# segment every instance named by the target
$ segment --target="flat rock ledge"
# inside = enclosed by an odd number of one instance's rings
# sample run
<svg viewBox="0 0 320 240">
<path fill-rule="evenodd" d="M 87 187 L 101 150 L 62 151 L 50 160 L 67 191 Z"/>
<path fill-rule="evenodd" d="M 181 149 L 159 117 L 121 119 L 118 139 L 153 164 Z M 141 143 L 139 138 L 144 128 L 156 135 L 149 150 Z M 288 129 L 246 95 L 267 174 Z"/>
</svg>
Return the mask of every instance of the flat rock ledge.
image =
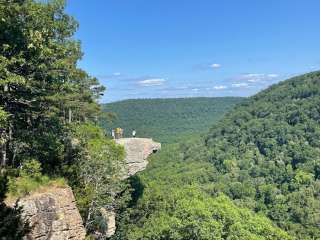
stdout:
<svg viewBox="0 0 320 240">
<path fill-rule="evenodd" d="M 119 144 L 124 146 L 126 152 L 126 156 L 125 160 L 127 165 L 127 172 L 125 178 L 132 176 L 138 172 L 142 171 L 146 168 L 148 164 L 148 160 L 147 159 L 149 155 L 156 152 L 161 149 L 161 144 L 153 141 L 152 139 L 148 138 L 123 138 L 121 139 L 116 139 L 115 141 Z"/>
</svg>

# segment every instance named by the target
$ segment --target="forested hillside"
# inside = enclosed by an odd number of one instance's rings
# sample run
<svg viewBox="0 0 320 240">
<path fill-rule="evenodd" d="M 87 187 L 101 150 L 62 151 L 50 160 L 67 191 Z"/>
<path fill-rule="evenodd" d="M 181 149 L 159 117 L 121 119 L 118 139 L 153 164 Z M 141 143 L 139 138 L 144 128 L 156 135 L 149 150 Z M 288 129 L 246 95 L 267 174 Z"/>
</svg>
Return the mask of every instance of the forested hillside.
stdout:
<svg viewBox="0 0 320 240">
<path fill-rule="evenodd" d="M 241 205 L 246 206 L 258 212 L 263 212 L 281 227 L 291 232 L 300 239 L 316 239 L 320 238 L 319 226 L 320 222 L 320 176 L 319 172 L 320 164 L 320 72 L 316 72 L 300 76 L 273 86 L 251 98 L 229 114 L 217 125 L 212 128 L 205 140 L 206 159 L 213 164 L 216 170 L 215 181 L 218 183 L 213 191 L 224 192 Z M 195 154 L 188 156 L 193 158 Z"/>
<path fill-rule="evenodd" d="M 211 128 L 210 132 L 202 139 L 169 147 L 153 158 L 150 167 L 135 180 L 136 191 L 128 209 L 122 212 L 121 229 L 118 233 L 119 239 L 311 239 L 320 239 L 320 183 L 319 179 L 320 159 L 320 72 L 314 72 L 279 83 L 244 101 Z M 222 234 L 210 235 L 210 229 L 219 229 L 220 223 Z M 290 237 L 278 229 L 271 227 L 276 225 L 289 233 Z M 215 204 L 220 210 L 209 208 Z M 254 217 L 254 212 L 260 216 L 259 220 Z M 267 216 L 272 222 L 261 216 Z M 238 219 L 238 214 L 243 217 Z"/>
<path fill-rule="evenodd" d="M 111 124 L 104 122 L 103 126 L 110 131 L 111 128 L 122 127 L 126 136 L 130 136 L 133 129 L 137 130 L 137 137 L 150 137 L 163 143 L 171 143 L 183 138 L 198 135 L 205 133 L 212 124 L 221 118 L 225 113 L 231 109 L 242 100 L 242 98 L 232 97 L 223 97 L 221 98 L 191 98 L 169 99 L 149 99 L 127 100 L 103 105 L 104 111 L 114 113 L 116 118 Z"/>
<path fill-rule="evenodd" d="M 75 194 L 78 206 L 81 212 L 88 235 L 94 232 L 100 231 L 99 225 L 106 223 L 101 217 L 100 208 L 115 203 L 110 192 L 121 190 L 120 171 L 124 158 L 124 149 L 106 137 L 104 130 L 96 126 L 98 121 L 102 121 L 103 114 L 97 101 L 105 89 L 99 82 L 77 66 L 82 54 L 79 42 L 72 37 L 78 25 L 74 18 L 65 13 L 65 4 L 63 0 L 42 1 L 24 0 L 2 0 L 0 4 L 0 239 L 12 240 L 20 240 L 30 229 L 27 222 L 19 217 L 23 210 L 18 207 L 11 208 L 4 204 L 5 198 L 18 199 L 40 188 L 44 189 L 53 186 L 64 186 L 68 184 L 72 187 Z M 48 223 L 39 223 L 43 225 Z"/>
</svg>

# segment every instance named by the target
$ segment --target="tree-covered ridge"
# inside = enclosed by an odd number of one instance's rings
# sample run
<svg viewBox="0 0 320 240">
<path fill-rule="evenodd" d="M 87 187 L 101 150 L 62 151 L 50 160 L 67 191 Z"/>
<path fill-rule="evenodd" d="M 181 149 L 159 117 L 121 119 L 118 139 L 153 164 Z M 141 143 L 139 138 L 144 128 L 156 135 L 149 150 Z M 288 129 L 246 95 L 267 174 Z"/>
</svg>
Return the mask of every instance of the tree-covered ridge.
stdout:
<svg viewBox="0 0 320 240">
<path fill-rule="evenodd" d="M 104 111 L 116 113 L 116 117 L 112 124 L 104 123 L 103 126 L 109 130 L 116 127 L 124 128 L 126 136 L 129 136 L 134 128 L 137 132 L 137 136 L 146 137 L 151 137 L 163 143 L 170 143 L 175 142 L 179 139 L 186 137 L 197 135 L 207 132 L 207 130 L 213 123 L 222 118 L 225 113 L 242 100 L 242 98 L 230 97 L 224 97 L 220 98 L 189 98 L 167 99 L 149 99 L 127 100 L 103 105 Z"/>
<path fill-rule="evenodd" d="M 316 239 L 320 238 L 319 226 L 320 222 L 320 125 L 320 72 L 314 72 L 282 82 L 250 98 L 239 105 L 211 129 L 205 140 L 202 148 L 205 153 L 205 159 L 214 165 L 214 178 L 215 186 L 211 193 L 223 192 L 233 199 L 239 204 L 265 214 L 282 228 L 291 232 L 299 239 Z M 199 147 L 191 147 L 189 157 L 186 153 L 185 158 L 194 158 L 198 155 Z"/>
</svg>

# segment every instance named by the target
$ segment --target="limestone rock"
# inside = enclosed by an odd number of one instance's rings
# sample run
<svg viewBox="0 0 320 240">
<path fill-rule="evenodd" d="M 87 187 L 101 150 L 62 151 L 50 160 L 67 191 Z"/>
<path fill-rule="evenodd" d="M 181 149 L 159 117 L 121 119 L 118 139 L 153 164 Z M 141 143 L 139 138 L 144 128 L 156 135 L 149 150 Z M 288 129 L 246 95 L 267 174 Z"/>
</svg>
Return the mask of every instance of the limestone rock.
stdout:
<svg viewBox="0 0 320 240">
<path fill-rule="evenodd" d="M 84 240 L 86 234 L 80 214 L 76 206 L 74 196 L 72 190 L 68 187 L 61 188 L 55 187 L 51 187 L 43 192 L 37 192 L 22 198 L 19 200 L 18 205 L 23 207 L 23 217 L 27 219 L 33 228 L 30 234 L 25 238 L 29 240 L 65 240 L 69 239 L 78 240 Z"/>
<path fill-rule="evenodd" d="M 148 163 L 147 159 L 149 155 L 161 149 L 161 144 L 153 141 L 152 139 L 146 138 L 124 138 L 120 139 L 116 139 L 116 143 L 123 145 L 125 149 L 126 153 L 127 175 L 123 178 L 127 178 L 145 169 Z"/>
</svg>

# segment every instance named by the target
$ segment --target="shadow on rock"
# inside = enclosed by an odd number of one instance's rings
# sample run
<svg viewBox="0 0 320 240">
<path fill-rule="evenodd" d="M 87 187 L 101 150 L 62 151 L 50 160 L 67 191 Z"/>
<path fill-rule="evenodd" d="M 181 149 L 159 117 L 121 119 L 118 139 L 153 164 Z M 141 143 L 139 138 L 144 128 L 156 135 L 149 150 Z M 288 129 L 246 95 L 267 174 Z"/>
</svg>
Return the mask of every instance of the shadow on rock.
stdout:
<svg viewBox="0 0 320 240">
<path fill-rule="evenodd" d="M 131 207 L 135 206 L 140 197 L 143 195 L 144 190 L 144 186 L 142 182 L 141 181 L 140 177 L 137 175 L 135 175 L 129 178 L 129 183 L 131 186 L 131 187 L 133 190 L 131 194 L 131 200 L 128 205 L 130 207 Z"/>
<path fill-rule="evenodd" d="M 0 175 L 0 240 L 22 240 L 24 236 L 28 234 L 32 230 L 29 226 L 29 222 L 24 221 L 21 216 L 22 212 L 22 208 L 17 206 L 17 203 L 13 208 L 7 206 L 4 202 L 6 192 L 8 188 L 7 183 L 8 181 L 6 176 Z"/>
</svg>

